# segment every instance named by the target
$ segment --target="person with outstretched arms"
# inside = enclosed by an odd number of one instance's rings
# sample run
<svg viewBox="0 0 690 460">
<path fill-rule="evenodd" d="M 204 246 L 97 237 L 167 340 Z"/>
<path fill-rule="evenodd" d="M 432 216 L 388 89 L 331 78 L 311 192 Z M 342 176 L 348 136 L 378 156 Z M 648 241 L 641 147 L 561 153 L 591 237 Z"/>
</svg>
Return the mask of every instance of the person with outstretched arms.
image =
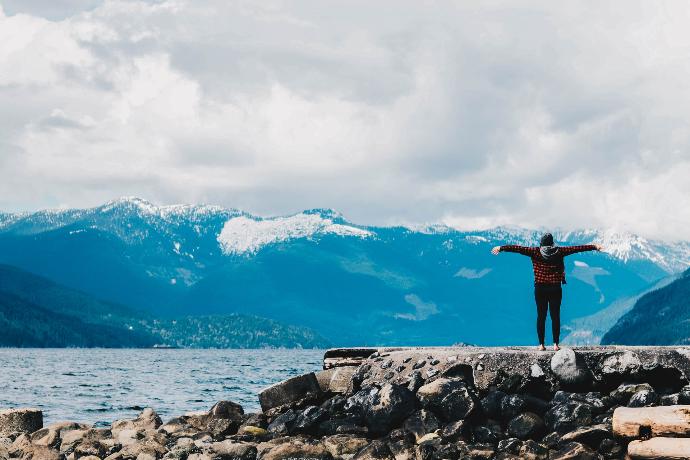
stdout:
<svg viewBox="0 0 690 460">
<path fill-rule="evenodd" d="M 602 247 L 596 244 L 569 246 L 555 246 L 553 236 L 549 233 L 542 235 L 539 247 L 531 247 L 516 245 L 509 245 L 497 246 L 492 249 L 492 254 L 497 255 L 502 252 L 509 252 L 521 254 L 530 257 L 533 265 L 534 279 L 534 293 L 537 310 L 537 332 L 540 350 L 545 350 L 545 326 L 547 311 L 550 315 L 552 324 L 553 346 L 555 350 L 559 350 L 560 328 L 560 309 L 562 298 L 562 284 L 566 284 L 564 258 L 569 255 L 587 251 L 602 251 Z"/>
</svg>

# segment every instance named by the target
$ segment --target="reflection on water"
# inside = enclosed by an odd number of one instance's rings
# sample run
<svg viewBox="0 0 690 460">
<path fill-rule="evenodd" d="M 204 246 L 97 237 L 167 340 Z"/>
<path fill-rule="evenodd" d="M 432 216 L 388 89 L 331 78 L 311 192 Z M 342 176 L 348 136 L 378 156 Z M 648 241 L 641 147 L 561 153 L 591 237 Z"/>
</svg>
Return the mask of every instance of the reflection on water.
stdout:
<svg viewBox="0 0 690 460">
<path fill-rule="evenodd" d="M 260 389 L 289 377 L 321 369 L 323 350 L 236 350 L 126 349 L 16 349 L 6 348 L 0 351 L 0 408 L 29 406 L 43 409 L 45 424 L 65 420 L 103 424 L 108 424 L 114 420 L 134 416 L 145 407 L 153 407 L 164 420 L 188 411 L 208 409 L 218 400 L 225 399 L 240 403 L 246 412 L 259 411 L 257 395 Z"/>
</svg>

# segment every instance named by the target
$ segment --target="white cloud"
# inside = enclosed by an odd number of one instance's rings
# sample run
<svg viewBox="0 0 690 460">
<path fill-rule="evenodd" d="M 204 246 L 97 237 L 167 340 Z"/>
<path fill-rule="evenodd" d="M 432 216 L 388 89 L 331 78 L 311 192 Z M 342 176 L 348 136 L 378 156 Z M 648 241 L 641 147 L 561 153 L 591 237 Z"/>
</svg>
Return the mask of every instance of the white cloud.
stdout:
<svg viewBox="0 0 690 460">
<path fill-rule="evenodd" d="M 357 222 L 377 224 L 441 221 L 464 228 L 509 223 L 530 226 L 611 226 L 663 238 L 690 238 L 690 126 L 690 114 L 688 6 L 676 0 L 657 5 L 632 2 L 532 3 L 518 7 L 506 2 L 459 3 L 377 2 L 232 2 L 205 0 L 118 1 L 72 0 L 23 2 L 1 1 L 0 41 L 0 208 L 9 210 L 61 205 L 88 206 L 122 195 L 140 195 L 162 203 L 207 201 L 265 214 L 287 214 L 311 207 L 333 207 Z"/>
</svg>

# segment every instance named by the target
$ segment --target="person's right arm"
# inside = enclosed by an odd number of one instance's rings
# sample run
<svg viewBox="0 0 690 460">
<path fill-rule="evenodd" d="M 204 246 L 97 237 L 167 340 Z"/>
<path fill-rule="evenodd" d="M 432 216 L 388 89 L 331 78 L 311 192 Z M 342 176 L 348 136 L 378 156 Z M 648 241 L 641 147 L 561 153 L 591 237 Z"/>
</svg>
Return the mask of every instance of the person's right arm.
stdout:
<svg viewBox="0 0 690 460">
<path fill-rule="evenodd" d="M 588 245 L 564 246 L 560 248 L 561 253 L 564 257 L 570 255 L 582 252 L 591 251 L 602 251 L 603 247 L 598 244 L 591 244 Z"/>
<path fill-rule="evenodd" d="M 492 249 L 492 254 L 496 255 L 500 252 L 510 252 L 517 253 L 528 256 L 533 256 L 538 248 L 524 246 L 518 245 L 504 245 L 502 246 L 497 246 Z"/>
</svg>

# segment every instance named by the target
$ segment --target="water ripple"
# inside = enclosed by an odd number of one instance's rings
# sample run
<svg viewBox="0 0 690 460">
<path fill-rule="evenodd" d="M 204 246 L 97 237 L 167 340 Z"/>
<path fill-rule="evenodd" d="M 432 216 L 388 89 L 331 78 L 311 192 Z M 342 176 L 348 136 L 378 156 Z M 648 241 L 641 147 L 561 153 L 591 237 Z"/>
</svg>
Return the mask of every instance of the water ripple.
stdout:
<svg viewBox="0 0 690 460">
<path fill-rule="evenodd" d="M 226 399 L 241 403 L 247 412 L 259 410 L 257 394 L 262 388 L 294 375 L 319 370 L 323 352 L 318 350 L 131 350 L 97 349 L 18 349 L 0 348 L 0 389 L 0 408 L 31 406 L 43 408 L 46 423 L 67 420 L 92 423 L 105 426 L 114 420 L 136 416 L 142 407 L 151 406 L 165 419 L 188 412 L 209 409 L 217 400 Z"/>
</svg>

